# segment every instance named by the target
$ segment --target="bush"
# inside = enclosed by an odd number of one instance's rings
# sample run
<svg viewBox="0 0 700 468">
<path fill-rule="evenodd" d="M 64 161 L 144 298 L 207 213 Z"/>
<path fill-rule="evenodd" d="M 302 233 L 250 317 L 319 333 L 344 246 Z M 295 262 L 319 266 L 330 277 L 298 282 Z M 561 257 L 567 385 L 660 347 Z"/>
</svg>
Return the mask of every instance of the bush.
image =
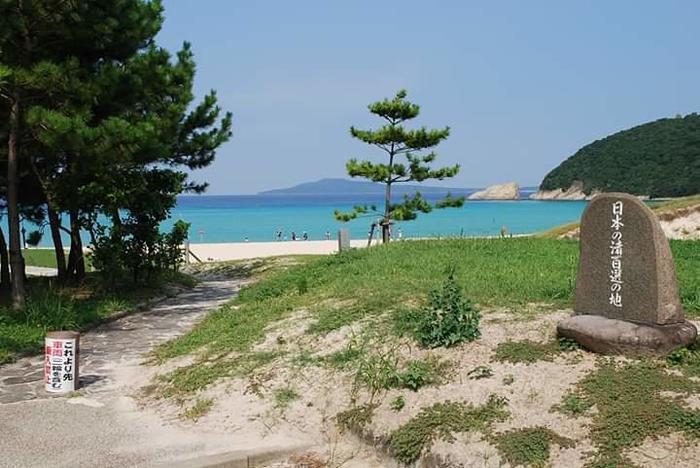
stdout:
<svg viewBox="0 0 700 468">
<path fill-rule="evenodd" d="M 39 243 L 40 243 L 43 236 L 41 231 L 33 231 L 29 233 L 28 233 L 26 237 L 26 242 L 29 246 L 33 247 L 37 247 Z"/>
<path fill-rule="evenodd" d="M 186 240 L 190 224 L 182 221 L 177 221 L 169 233 L 159 233 L 157 225 L 138 225 L 135 221 L 111 227 L 107 234 L 104 229 L 95 228 L 98 232 L 91 255 L 92 264 L 100 273 L 106 283 L 112 283 L 129 274 L 135 282 L 145 281 L 149 282 L 165 271 L 177 271 L 183 259 L 183 254 L 181 246 Z"/>
<path fill-rule="evenodd" d="M 449 347 L 462 342 L 470 342 L 480 337 L 479 322 L 481 316 L 468 299 L 463 296 L 461 288 L 454 278 L 454 271 L 451 270 L 442 288 L 431 291 L 426 306 L 422 308 L 421 313 L 415 316 L 418 321 L 415 331 L 415 337 L 420 344 L 428 348 L 443 347 Z"/>
</svg>

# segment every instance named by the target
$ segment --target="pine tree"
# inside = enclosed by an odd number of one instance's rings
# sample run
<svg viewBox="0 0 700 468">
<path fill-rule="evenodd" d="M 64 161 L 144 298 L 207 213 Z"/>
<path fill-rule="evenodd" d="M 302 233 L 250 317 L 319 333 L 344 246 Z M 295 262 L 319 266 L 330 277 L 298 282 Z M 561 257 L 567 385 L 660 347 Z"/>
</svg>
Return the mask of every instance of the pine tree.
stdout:
<svg viewBox="0 0 700 468">
<path fill-rule="evenodd" d="M 429 213 L 434 208 L 460 207 L 465 202 L 463 197 L 453 197 L 448 193 L 446 197 L 433 205 L 418 192 L 411 196 L 405 195 L 402 202 L 394 204 L 392 200 L 392 187 L 396 184 L 411 182 L 421 182 L 431 179 L 441 180 L 453 177 L 459 172 L 460 165 L 435 169 L 430 167 L 438 155 L 433 151 L 423 155 L 418 152 L 434 148 L 450 134 L 449 126 L 443 129 L 406 129 L 403 124 L 417 117 L 421 111 L 419 106 L 406 100 L 407 92 L 401 89 L 392 100 L 386 99 L 373 103 L 368 106 L 370 112 L 387 122 L 378 130 L 362 130 L 351 126 L 350 130 L 351 136 L 368 144 L 376 146 L 386 154 L 387 162 L 375 163 L 367 160 L 359 161 L 353 158 L 347 162 L 346 166 L 349 176 L 368 179 L 385 185 L 384 209 L 380 212 L 373 206 L 355 206 L 353 211 L 345 213 L 336 210 L 335 215 L 338 220 L 346 222 L 361 216 L 372 216 L 381 215 L 382 240 L 386 243 L 390 241 L 390 227 L 394 220 L 405 221 L 416 219 L 418 212 Z M 372 223 L 370 242 L 376 224 Z"/>
</svg>

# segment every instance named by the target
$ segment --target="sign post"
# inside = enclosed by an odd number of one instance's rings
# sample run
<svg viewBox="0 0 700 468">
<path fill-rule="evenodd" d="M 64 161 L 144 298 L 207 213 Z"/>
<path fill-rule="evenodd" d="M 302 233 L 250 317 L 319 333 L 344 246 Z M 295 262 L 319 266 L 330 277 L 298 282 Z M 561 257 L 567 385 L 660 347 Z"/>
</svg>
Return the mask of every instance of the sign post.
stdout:
<svg viewBox="0 0 700 468">
<path fill-rule="evenodd" d="M 45 390 L 52 393 L 66 393 L 78 389 L 79 385 L 78 383 L 79 375 L 78 369 L 79 365 L 79 333 L 71 331 L 48 332 L 45 338 L 44 376 Z"/>
</svg>

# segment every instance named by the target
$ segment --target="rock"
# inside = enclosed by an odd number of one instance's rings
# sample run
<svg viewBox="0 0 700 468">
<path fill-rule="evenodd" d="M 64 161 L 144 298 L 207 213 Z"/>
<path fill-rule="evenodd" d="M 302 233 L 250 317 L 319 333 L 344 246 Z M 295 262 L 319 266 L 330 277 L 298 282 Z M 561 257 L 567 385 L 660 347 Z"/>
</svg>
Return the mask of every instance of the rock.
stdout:
<svg viewBox="0 0 700 468">
<path fill-rule="evenodd" d="M 579 314 L 595 314 L 607 317 L 646 323 L 665 324 L 683 322 L 683 313 L 678 290 L 674 263 L 668 242 L 653 212 L 635 197 L 627 194 L 613 193 L 598 196 L 589 204 L 582 217 L 580 237 L 580 259 L 576 285 L 574 310 Z"/>
<path fill-rule="evenodd" d="M 589 349 L 615 353 L 629 351 L 645 354 L 664 353 L 692 342 L 696 335 L 696 327 L 685 321 L 679 295 L 674 263 L 668 242 L 654 213 L 635 196 L 621 193 L 610 193 L 596 196 L 587 207 L 582 217 L 580 233 L 580 255 L 575 294 L 574 312 L 577 316 L 562 322 L 558 328 L 560 335 L 574 339 Z"/>
<path fill-rule="evenodd" d="M 558 324 L 557 329 L 559 336 L 573 339 L 585 348 L 597 353 L 608 354 L 645 355 L 666 355 L 681 347 L 690 345 L 696 340 L 697 331 L 694 325 L 687 321 L 665 325 L 644 324 L 594 315 L 578 315 L 566 319 Z"/>
<path fill-rule="evenodd" d="M 583 183 L 579 181 L 575 181 L 568 189 L 543 190 L 539 190 L 535 193 L 531 194 L 529 198 L 537 200 L 587 200 L 591 199 L 600 192 L 598 191 L 594 191 L 588 195 L 583 192 Z"/>
<path fill-rule="evenodd" d="M 508 183 L 493 185 L 483 190 L 474 193 L 467 198 L 471 200 L 516 200 L 520 198 L 519 184 L 513 182 Z"/>
</svg>

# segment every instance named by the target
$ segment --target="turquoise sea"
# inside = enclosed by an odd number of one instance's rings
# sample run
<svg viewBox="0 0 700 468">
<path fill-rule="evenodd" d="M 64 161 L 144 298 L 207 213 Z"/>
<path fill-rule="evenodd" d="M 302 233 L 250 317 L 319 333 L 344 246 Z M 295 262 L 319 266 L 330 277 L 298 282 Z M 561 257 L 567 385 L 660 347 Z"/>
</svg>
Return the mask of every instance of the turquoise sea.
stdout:
<svg viewBox="0 0 700 468">
<path fill-rule="evenodd" d="M 335 209 L 350 210 L 354 204 L 375 203 L 380 206 L 380 198 L 376 196 L 338 195 L 325 196 L 311 195 L 252 195 L 248 196 L 181 196 L 172 214 L 172 218 L 163 224 L 163 229 L 168 229 L 174 221 L 180 219 L 191 223 L 190 238 L 193 243 L 207 243 L 275 240 L 275 232 L 280 229 L 288 240 L 293 232 L 300 236 L 306 231 L 311 240 L 322 240 L 328 230 L 335 239 L 337 230 L 343 227 L 348 227 L 353 239 L 365 239 L 371 223 L 377 216 L 359 219 L 346 223 L 336 221 L 333 214 Z M 503 225 L 512 234 L 523 234 L 543 231 L 558 225 L 578 220 L 587 202 L 518 200 L 514 201 L 467 201 L 463 207 L 455 209 L 435 210 L 428 214 L 419 214 L 418 219 L 408 222 L 399 222 L 394 229 L 394 235 L 401 229 L 403 237 L 472 236 L 498 235 Z"/>
</svg>

